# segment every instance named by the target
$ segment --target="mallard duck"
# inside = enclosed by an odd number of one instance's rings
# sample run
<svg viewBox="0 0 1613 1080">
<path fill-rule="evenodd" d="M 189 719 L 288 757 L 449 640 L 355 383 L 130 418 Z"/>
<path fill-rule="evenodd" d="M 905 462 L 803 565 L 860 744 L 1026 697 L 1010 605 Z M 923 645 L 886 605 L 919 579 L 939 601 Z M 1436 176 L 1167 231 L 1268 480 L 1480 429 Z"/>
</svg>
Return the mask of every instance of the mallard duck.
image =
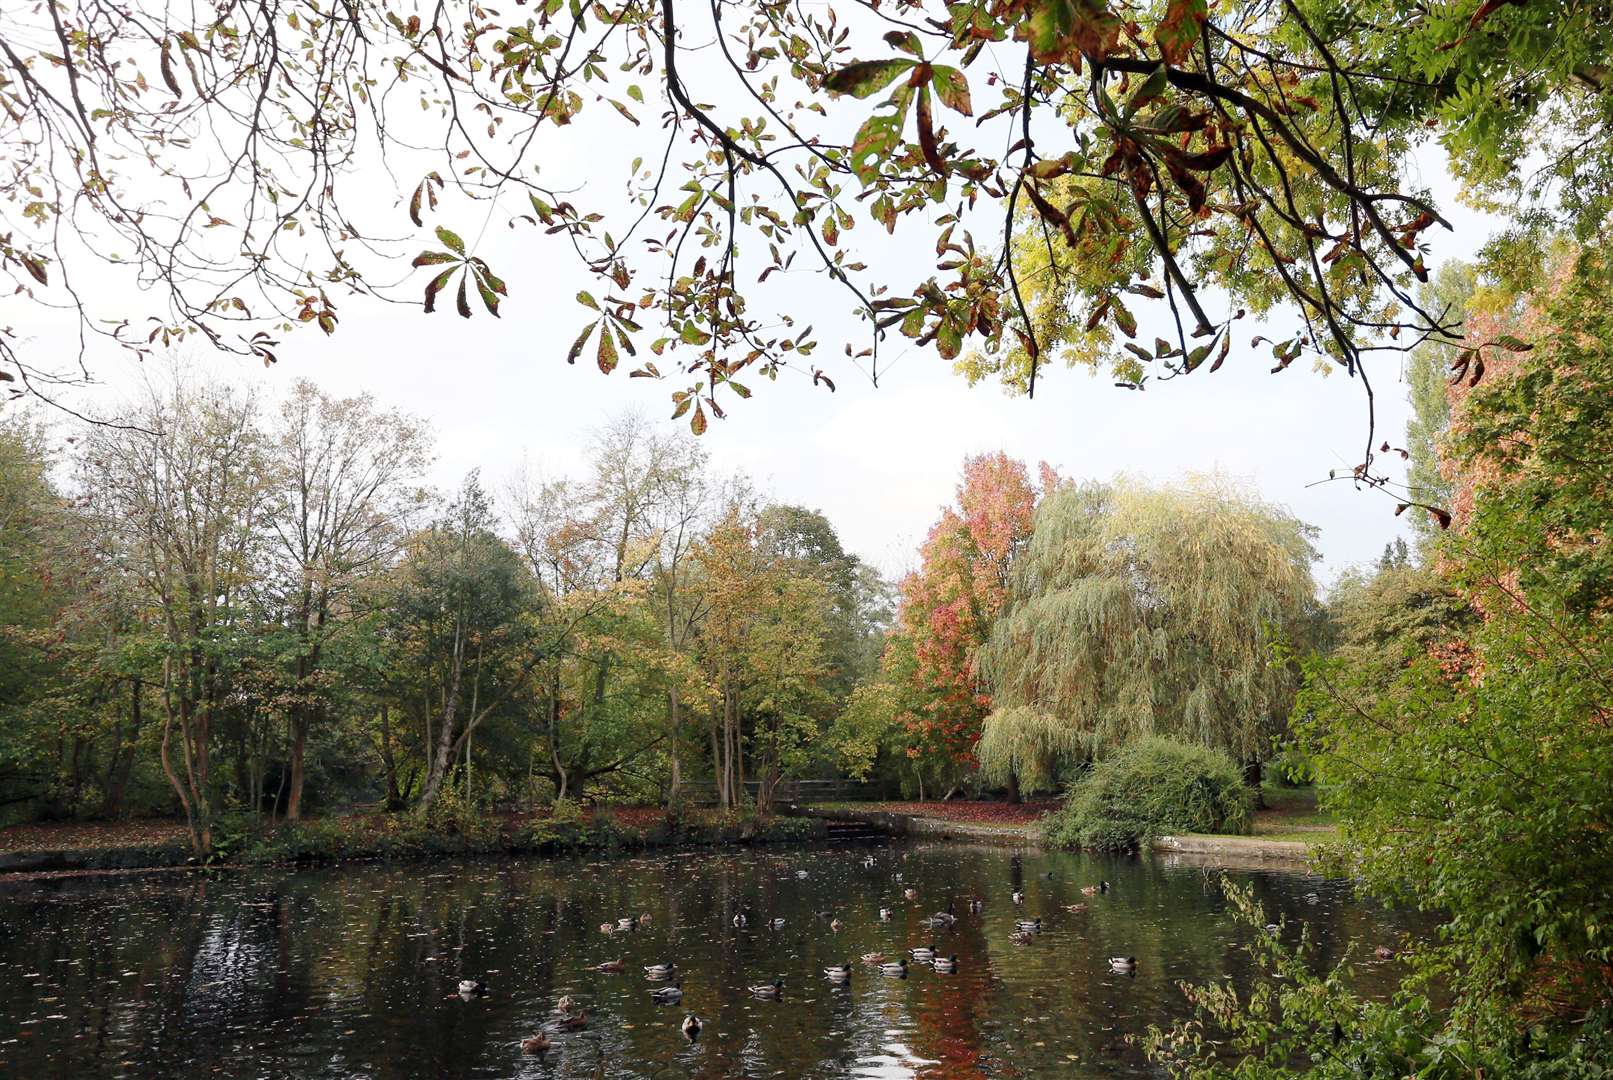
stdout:
<svg viewBox="0 0 1613 1080">
<path fill-rule="evenodd" d="M 913 947 L 909 951 L 911 956 L 915 961 L 926 962 L 934 959 L 935 955 L 934 945 Z"/>
<path fill-rule="evenodd" d="M 809 872 L 803 869 L 796 871 L 795 876 L 798 879 L 805 879 L 809 877 Z"/>
<path fill-rule="evenodd" d="M 565 1014 L 571 1013 L 578 1007 L 578 1003 L 571 995 L 565 995 L 556 1002 L 555 1011 Z"/>
<path fill-rule="evenodd" d="M 885 954 L 881 952 L 871 952 L 862 955 L 860 959 L 863 963 L 872 965 L 881 963 L 885 961 Z"/>
<path fill-rule="evenodd" d="M 686 1014 L 680 1028 L 684 1036 L 691 1041 L 695 1040 L 699 1035 L 702 1029 L 702 1022 L 694 1013 Z"/>
<path fill-rule="evenodd" d="M 1271 924 L 1266 924 L 1264 927 L 1265 932 L 1273 936 L 1280 934 L 1281 928 L 1280 924 L 1273 923 Z"/>
<path fill-rule="evenodd" d="M 1026 930 L 1016 930 L 1011 933 L 1010 938 L 1014 943 L 1023 945 L 1033 943 L 1037 936 L 1035 932 Z"/>
<path fill-rule="evenodd" d="M 1388 960 L 1393 959 L 1396 955 L 1396 951 L 1386 946 L 1377 946 L 1374 951 L 1374 956 L 1380 960 Z"/>
<path fill-rule="evenodd" d="M 1086 912 L 1089 906 L 1085 903 L 1077 903 L 1065 906 L 1064 910 L 1068 912 L 1078 914 Z"/>
<path fill-rule="evenodd" d="M 977 914 L 982 912 L 984 906 L 983 901 L 979 898 L 972 898 L 968 904 L 968 908 L 971 913 Z"/>
<path fill-rule="evenodd" d="M 837 917 L 831 919 L 829 926 L 832 932 L 838 932 L 844 929 L 844 923 Z"/>
<path fill-rule="evenodd" d="M 617 959 L 603 962 L 597 965 L 595 970 L 602 973 L 618 973 L 625 970 L 625 959 Z"/>
<path fill-rule="evenodd" d="M 876 864 L 875 856 L 869 855 L 863 859 L 863 866 L 866 868 L 873 868 Z"/>
<path fill-rule="evenodd" d="M 905 977 L 907 973 L 907 961 L 904 959 L 899 959 L 894 962 L 885 962 L 880 965 L 880 972 L 882 975 L 895 977 Z"/>
<path fill-rule="evenodd" d="M 1011 894 L 1012 903 L 1017 906 L 1023 905 L 1025 900 L 1025 895 L 1023 891 L 1016 891 Z"/>
<path fill-rule="evenodd" d="M 637 925 L 637 918 L 630 916 L 617 919 L 616 928 L 619 930 L 629 931 L 635 929 Z"/>
<path fill-rule="evenodd" d="M 778 976 L 772 984 L 761 984 L 748 987 L 749 993 L 755 997 L 773 999 L 781 996 L 784 983 L 782 976 Z"/>
<path fill-rule="evenodd" d="M 1083 895 L 1090 896 L 1105 893 L 1109 890 L 1109 884 L 1106 880 L 1102 880 L 1098 884 L 1086 886 L 1080 890 Z"/>
<path fill-rule="evenodd" d="M 613 934 L 615 930 L 615 925 L 609 921 L 604 923 L 600 924 L 600 931 L 607 935 Z"/>
<path fill-rule="evenodd" d="M 652 915 L 648 912 L 644 912 L 639 915 L 637 921 L 640 926 L 649 926 L 652 922 Z"/>
<path fill-rule="evenodd" d="M 555 1022 L 561 1030 L 571 1031 L 582 1030 L 588 1026 L 588 1020 L 585 1012 L 580 1011 L 563 1016 Z"/>
<path fill-rule="evenodd" d="M 541 1054 L 552 1048 L 552 1041 L 541 1032 L 521 1040 L 521 1048 L 524 1054 Z"/>
<path fill-rule="evenodd" d="M 669 978 L 675 974 L 677 969 L 674 963 L 646 965 L 643 969 L 647 977 L 651 979 L 664 979 Z"/>
<path fill-rule="evenodd" d="M 879 920 L 883 922 L 888 922 L 892 920 L 893 916 L 893 911 L 891 908 L 882 906 L 879 910 Z"/>
<path fill-rule="evenodd" d="M 1017 931 L 1034 934 L 1042 932 L 1042 921 L 1040 917 L 1034 919 L 1024 920 L 1018 920 L 1015 925 Z"/>
<path fill-rule="evenodd" d="M 671 1004 L 682 1000 L 681 979 L 670 985 L 656 988 L 650 991 L 651 998 L 658 1003 Z"/>
<path fill-rule="evenodd" d="M 782 917 L 776 917 L 769 920 L 766 925 L 769 930 L 779 930 L 783 928 L 786 920 Z"/>
<path fill-rule="evenodd" d="M 733 927 L 738 928 L 745 928 L 748 923 L 747 916 L 743 913 L 736 913 L 731 920 Z"/>
<path fill-rule="evenodd" d="M 917 890 L 911 886 L 904 889 L 904 898 L 910 901 L 917 900 L 918 896 Z"/>
<path fill-rule="evenodd" d="M 1108 957 L 1108 964 L 1113 971 L 1124 974 L 1132 974 L 1136 972 L 1137 962 L 1135 957 L 1123 956 Z"/>
<path fill-rule="evenodd" d="M 942 974 L 946 974 L 955 973 L 957 969 L 957 959 L 955 955 L 944 957 L 937 956 L 934 960 L 932 965 L 935 971 Z"/>
<path fill-rule="evenodd" d="M 847 962 L 839 965 L 832 965 L 823 969 L 825 976 L 832 980 L 839 981 L 849 980 L 852 973 L 851 963 Z"/>
<path fill-rule="evenodd" d="M 479 979 L 461 979 L 458 983 L 458 993 L 463 996 L 477 996 L 484 995 L 487 991 L 485 983 Z"/>
</svg>

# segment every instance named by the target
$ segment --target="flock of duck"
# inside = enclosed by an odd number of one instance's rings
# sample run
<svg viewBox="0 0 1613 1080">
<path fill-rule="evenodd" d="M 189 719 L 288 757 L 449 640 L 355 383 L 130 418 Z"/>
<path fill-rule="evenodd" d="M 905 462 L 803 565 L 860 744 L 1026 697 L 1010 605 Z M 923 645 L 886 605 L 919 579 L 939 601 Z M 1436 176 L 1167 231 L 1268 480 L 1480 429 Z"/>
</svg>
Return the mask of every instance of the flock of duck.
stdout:
<svg viewBox="0 0 1613 1080">
<path fill-rule="evenodd" d="M 886 978 L 907 978 L 910 964 L 929 967 L 939 974 L 955 974 L 960 967 L 956 955 L 941 955 L 933 944 L 910 947 L 905 955 L 892 958 L 879 951 L 861 955 L 861 963 Z M 657 1004 L 674 1005 L 683 1001 L 682 979 L 675 962 L 642 965 L 647 981 L 666 984 L 650 988 L 649 995 Z M 557 1001 L 552 1028 L 560 1033 L 584 1030 L 589 1022 L 586 1011 L 568 994 Z M 650 912 L 600 924 L 600 932 L 609 935 L 634 931 L 652 924 Z M 1043 931 L 1043 919 L 1039 916 L 1017 919 L 1011 937 L 1016 943 L 1027 944 Z M 946 908 L 923 919 L 921 924 L 932 930 L 951 929 L 958 921 L 955 900 L 949 899 Z M 748 993 L 757 999 L 776 1000 L 783 996 L 785 981 L 781 974 L 771 982 L 747 986 Z M 849 961 L 823 968 L 823 977 L 832 984 L 849 985 L 855 968 Z M 543 1054 L 555 1045 L 548 1034 L 541 1031 L 522 1040 L 521 1049 L 526 1054 Z M 458 982 L 458 997 L 468 1001 L 485 995 L 489 989 L 481 979 L 467 978 Z M 700 1017 L 689 1011 L 679 1027 L 684 1037 L 691 1042 L 697 1040 L 704 1026 Z M 1138 961 L 1132 956 L 1109 956 L 1109 968 L 1118 974 L 1135 975 Z M 622 973 L 628 968 L 624 958 L 596 964 L 593 970 L 603 973 Z M 817 912 L 833 932 L 839 932 L 846 925 L 833 912 Z M 1081 894 L 1090 897 L 1109 892 L 1108 881 L 1082 887 Z M 743 910 L 735 912 L 729 921 L 736 930 L 749 927 L 749 917 Z M 968 914 L 979 915 L 984 909 L 984 900 L 975 896 L 966 902 Z M 767 930 L 780 931 L 786 923 L 781 916 L 761 923 Z M 889 923 L 896 914 L 890 906 L 879 907 L 878 920 Z M 1014 890 L 1010 898 L 1013 905 L 1021 908 L 1026 901 L 1024 891 Z M 903 889 L 903 898 L 910 902 L 918 901 L 918 891 L 909 885 Z M 1076 914 L 1087 911 L 1087 902 L 1067 905 L 1064 910 Z M 878 861 L 871 855 L 862 860 L 865 867 L 874 868 Z M 897 871 L 893 879 L 900 884 L 903 875 Z M 803 869 L 796 876 L 808 877 Z"/>
</svg>

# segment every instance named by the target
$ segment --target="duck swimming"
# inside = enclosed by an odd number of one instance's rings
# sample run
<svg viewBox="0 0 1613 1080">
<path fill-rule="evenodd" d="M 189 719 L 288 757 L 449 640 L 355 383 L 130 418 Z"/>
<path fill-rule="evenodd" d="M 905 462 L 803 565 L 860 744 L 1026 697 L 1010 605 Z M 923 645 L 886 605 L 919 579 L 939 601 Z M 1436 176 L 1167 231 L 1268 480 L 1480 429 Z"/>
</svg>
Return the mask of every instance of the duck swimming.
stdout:
<svg viewBox="0 0 1613 1080">
<path fill-rule="evenodd" d="M 1126 974 L 1134 974 L 1137 966 L 1136 957 L 1116 956 L 1108 958 L 1109 967 L 1117 973 Z"/>
<path fill-rule="evenodd" d="M 677 970 L 676 965 L 672 963 L 647 965 L 643 969 L 647 977 L 653 980 L 666 979 L 674 975 Z"/>
<path fill-rule="evenodd" d="M 486 983 L 479 979 L 461 979 L 458 983 L 458 993 L 463 996 L 481 996 L 487 993 Z"/>
<path fill-rule="evenodd" d="M 936 954 L 933 944 L 929 946 L 921 946 L 910 949 L 910 954 L 915 961 L 924 962 L 933 960 Z"/>
<path fill-rule="evenodd" d="M 918 894 L 916 888 L 909 887 L 903 890 L 905 899 L 912 901 L 918 899 Z"/>
<path fill-rule="evenodd" d="M 1042 919 L 1039 917 L 1029 920 L 1017 920 L 1015 929 L 1021 932 L 1036 934 L 1042 932 Z"/>
<path fill-rule="evenodd" d="M 956 973 L 957 969 L 957 959 L 955 955 L 944 957 L 937 956 L 934 960 L 932 966 L 937 973 L 946 974 Z"/>
<path fill-rule="evenodd" d="M 1105 879 L 1096 885 L 1085 886 L 1080 890 L 1083 895 L 1090 896 L 1105 893 L 1109 890 L 1109 884 Z"/>
<path fill-rule="evenodd" d="M 563 1030 L 570 1031 L 582 1030 L 588 1026 L 588 1021 L 585 1012 L 579 1011 L 573 1014 L 568 1014 L 562 1017 L 556 1022 L 558 1027 Z"/>
<path fill-rule="evenodd" d="M 845 924 L 837 917 L 836 917 L 831 920 L 829 925 L 832 932 L 838 932 L 842 930 Z"/>
<path fill-rule="evenodd" d="M 655 988 L 650 991 L 651 998 L 658 1003 L 673 1004 L 682 1000 L 681 979 L 671 985 Z"/>
<path fill-rule="evenodd" d="M 782 917 L 776 917 L 769 920 L 766 925 L 769 930 L 779 930 L 783 928 L 786 920 Z"/>
<path fill-rule="evenodd" d="M 968 908 L 971 913 L 977 914 L 983 911 L 983 901 L 977 897 L 970 900 L 968 904 Z"/>
<path fill-rule="evenodd" d="M 552 1047 L 552 1041 L 541 1032 L 522 1040 L 521 1047 L 524 1054 L 542 1054 Z"/>
<path fill-rule="evenodd" d="M 691 1013 L 686 1015 L 680 1027 L 683 1034 L 688 1040 L 692 1041 L 699 1037 L 703 1024 L 697 1015 Z"/>
<path fill-rule="evenodd" d="M 862 955 L 860 959 L 864 964 L 879 964 L 885 961 L 885 954 L 881 952 L 871 952 Z"/>
<path fill-rule="evenodd" d="M 748 987 L 749 993 L 758 998 L 775 999 L 781 996 L 784 983 L 782 976 L 778 976 L 772 984 L 762 984 Z"/>
<path fill-rule="evenodd" d="M 1079 914 L 1086 912 L 1089 906 L 1085 903 L 1077 903 L 1068 905 L 1064 908 L 1067 912 Z"/>
<path fill-rule="evenodd" d="M 888 922 L 892 920 L 893 916 L 893 912 L 891 908 L 882 906 L 879 910 L 879 920 L 883 922 Z"/>
<path fill-rule="evenodd" d="M 743 913 L 736 913 L 731 920 L 733 927 L 738 928 L 746 928 L 748 921 L 747 916 Z"/>
<path fill-rule="evenodd" d="M 888 962 L 880 964 L 880 973 L 885 976 L 900 977 L 905 978 L 907 973 L 907 961 L 904 959 L 900 959 L 894 962 Z"/>
<path fill-rule="evenodd" d="M 833 981 L 843 981 L 851 979 L 852 968 L 849 962 L 823 968 L 824 975 Z"/>
<path fill-rule="evenodd" d="M 578 1005 L 577 1001 L 570 995 L 565 995 L 556 1002 L 555 1011 L 562 1013 L 569 1013 L 575 1010 Z"/>
<path fill-rule="evenodd" d="M 603 962 L 597 965 L 595 970 L 602 973 L 618 973 L 625 970 L 625 962 L 622 958 Z"/>
<path fill-rule="evenodd" d="M 1021 891 L 1016 890 L 1011 894 L 1012 903 L 1017 906 L 1024 904 L 1025 894 Z"/>
</svg>

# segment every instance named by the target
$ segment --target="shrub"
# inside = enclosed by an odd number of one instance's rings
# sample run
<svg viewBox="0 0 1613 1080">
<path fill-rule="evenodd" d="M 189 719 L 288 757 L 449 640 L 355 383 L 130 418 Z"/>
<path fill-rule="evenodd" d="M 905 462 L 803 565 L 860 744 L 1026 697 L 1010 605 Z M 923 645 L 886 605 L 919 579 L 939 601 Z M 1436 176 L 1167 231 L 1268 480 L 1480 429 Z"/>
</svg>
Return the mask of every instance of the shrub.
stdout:
<svg viewBox="0 0 1613 1080">
<path fill-rule="evenodd" d="M 1052 815 L 1045 835 L 1055 846 L 1117 851 L 1133 850 L 1155 836 L 1184 832 L 1249 832 L 1251 821 L 1251 800 L 1240 771 L 1225 754 L 1150 736 L 1130 744 L 1114 757 L 1098 763 L 1086 778 L 1072 789 L 1063 807 Z"/>
</svg>

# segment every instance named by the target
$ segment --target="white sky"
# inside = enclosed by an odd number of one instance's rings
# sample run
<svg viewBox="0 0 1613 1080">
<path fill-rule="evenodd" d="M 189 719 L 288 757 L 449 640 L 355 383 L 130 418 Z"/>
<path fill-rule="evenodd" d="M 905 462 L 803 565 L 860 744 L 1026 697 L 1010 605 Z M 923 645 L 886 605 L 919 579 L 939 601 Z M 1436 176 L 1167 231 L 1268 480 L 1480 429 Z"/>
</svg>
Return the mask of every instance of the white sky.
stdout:
<svg viewBox="0 0 1613 1080">
<path fill-rule="evenodd" d="M 1355 493 L 1347 482 L 1306 486 L 1360 461 L 1365 438 L 1365 401 L 1357 381 L 1313 371 L 1305 360 L 1274 376 L 1268 347 L 1247 347 L 1263 326 L 1244 320 L 1224 368 L 1132 392 L 1081 371 L 1047 371 L 1034 400 L 1007 397 L 994 383 L 971 388 L 933 352 L 892 334 L 877 391 L 842 355 L 848 299 L 799 271 L 769 281 L 774 303 L 783 292 L 799 325 L 817 324 L 823 348 L 814 358 L 839 384 L 833 395 L 795 371 L 771 385 L 752 375 L 750 402 L 724 396 L 729 419 L 712 423 L 703 439 L 717 469 L 745 471 L 776 499 L 821 509 L 839 529 L 845 545 L 893 576 L 910 567 L 916 545 L 954 489 L 963 456 L 1000 448 L 1032 464 L 1045 459 L 1069 477 L 1106 479 L 1121 471 L 1161 479 L 1214 468 L 1248 480 L 1262 493 L 1320 528 L 1318 580 L 1327 584 L 1342 567 L 1374 557 L 1406 527 L 1383 495 Z M 371 392 L 380 402 L 426 417 L 437 432 L 439 455 L 431 479 L 446 490 L 475 466 L 497 487 L 522 464 L 549 475 L 581 472 L 589 432 L 626 407 L 668 417 L 670 392 L 686 383 L 627 378 L 628 359 L 608 378 L 592 365 L 592 349 L 572 368 L 564 355 L 589 314 L 571 299 L 578 288 L 591 287 L 560 240 L 479 212 L 452 219 L 443 214 L 510 285 L 502 318 L 459 319 L 448 302 L 435 314 L 373 300 L 338 297 L 342 328 L 331 338 L 307 329 L 282 342 L 276 367 L 209 354 L 202 359 L 223 378 L 258 386 L 270 400 L 295 377 L 306 377 L 335 393 Z M 656 151 L 652 140 L 579 139 L 576 125 L 559 133 L 544 156 L 544 168 L 617 193 L 630 156 Z M 1429 230 L 1430 265 L 1476 253 L 1493 224 L 1459 205 L 1440 158 L 1432 151 L 1422 159 L 1428 182 L 1457 231 Z M 856 250 L 901 292 L 934 270 L 923 249 L 934 237 L 918 226 L 907 237 L 859 236 Z M 0 299 L 0 318 L 24 333 L 32 359 L 73 355 L 72 325 Z M 1397 355 L 1369 361 L 1378 395 L 1379 440 L 1401 443 L 1408 408 Z M 137 375 L 131 359 L 106 350 L 91 368 L 104 385 L 66 392 L 64 402 L 83 410 L 112 409 Z M 396 236 L 401 199 L 371 201 Z M 1140 340 L 1153 340 L 1160 313 L 1141 312 Z"/>
</svg>

